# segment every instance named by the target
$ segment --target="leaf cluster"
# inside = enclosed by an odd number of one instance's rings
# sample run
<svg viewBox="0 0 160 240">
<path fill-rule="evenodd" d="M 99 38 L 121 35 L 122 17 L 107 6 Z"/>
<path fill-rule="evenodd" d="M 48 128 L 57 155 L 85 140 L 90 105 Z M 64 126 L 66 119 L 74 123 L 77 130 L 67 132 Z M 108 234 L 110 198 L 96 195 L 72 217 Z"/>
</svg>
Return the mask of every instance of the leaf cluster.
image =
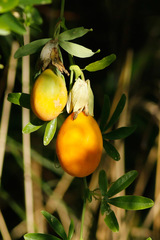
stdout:
<svg viewBox="0 0 160 240">
<path fill-rule="evenodd" d="M 60 239 L 67 240 L 71 240 L 74 232 L 74 224 L 72 220 L 71 220 L 69 228 L 68 235 L 67 234 L 63 226 L 59 220 L 56 217 L 45 211 L 41 211 L 41 212 L 48 222 L 51 227 L 54 231 L 59 237 L 57 237 L 53 235 L 49 234 L 35 233 L 29 233 L 25 235 L 24 234 L 24 239 L 27 240 L 62 240 Z"/>
<path fill-rule="evenodd" d="M 125 127 L 121 127 L 114 130 L 110 130 L 118 120 L 125 106 L 126 101 L 126 97 L 125 94 L 123 94 L 120 99 L 112 115 L 110 117 L 111 106 L 110 101 L 108 95 L 105 95 L 104 97 L 104 101 L 102 109 L 101 117 L 100 128 L 102 132 L 103 140 L 103 145 L 106 152 L 111 158 L 117 161 L 120 160 L 120 155 L 116 148 L 114 147 L 112 143 L 107 140 L 112 140 L 123 139 L 127 137 L 133 133 L 135 131 L 136 127 L 136 126 Z"/>
<path fill-rule="evenodd" d="M 116 216 L 114 212 L 111 208 L 110 205 L 111 205 L 127 210 L 139 210 L 146 209 L 151 207 L 155 204 L 154 203 L 151 199 L 144 197 L 140 196 L 128 195 L 116 197 L 112 197 L 114 196 L 120 192 L 125 189 L 134 181 L 137 176 L 137 171 L 133 170 L 125 174 L 118 179 L 112 184 L 108 188 L 108 182 L 106 172 L 102 169 L 99 174 L 99 188 L 92 191 L 91 192 L 88 188 L 86 191 L 87 194 L 85 195 L 89 202 L 91 202 L 93 197 L 100 200 L 101 204 L 100 206 L 101 214 L 105 216 L 104 220 L 107 226 L 114 232 L 118 232 L 119 230 L 119 225 Z"/>
<path fill-rule="evenodd" d="M 11 0 L 7 1 L 1 1 L 0 6 L 0 35 L 7 35 L 13 32 L 17 34 L 22 35 L 26 34 L 26 31 L 25 26 L 29 26 L 33 27 L 37 29 L 40 24 L 42 23 L 42 19 L 38 11 L 34 6 L 35 5 L 44 4 L 48 4 L 52 2 L 51 0 Z M 26 17 L 24 21 L 22 16 L 24 12 Z M 14 12 L 16 12 L 18 16 L 15 16 Z"/>
</svg>

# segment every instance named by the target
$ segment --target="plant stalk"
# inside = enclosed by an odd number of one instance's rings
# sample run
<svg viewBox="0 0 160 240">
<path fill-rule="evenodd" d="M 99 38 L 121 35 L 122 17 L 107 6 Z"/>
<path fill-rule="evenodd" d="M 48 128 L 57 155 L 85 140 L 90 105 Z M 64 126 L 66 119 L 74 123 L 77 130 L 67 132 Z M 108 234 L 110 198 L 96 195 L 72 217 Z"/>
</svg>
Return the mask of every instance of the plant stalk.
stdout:
<svg viewBox="0 0 160 240">
<path fill-rule="evenodd" d="M 34 225 L 33 196 L 32 176 L 31 171 L 32 168 L 31 163 L 31 149 L 30 138 L 30 134 L 23 134 L 23 151 L 24 171 L 24 179 L 25 195 L 26 215 L 27 228 L 27 232 L 34 232 Z M 24 58 L 23 56 L 22 67 L 22 92 L 29 93 L 30 85 L 30 61 L 29 56 L 25 56 Z M 29 109 L 22 108 L 22 128 L 24 128 L 26 124 L 30 121 L 30 114 L 28 110 Z M 27 33 L 24 37 L 24 44 L 28 44 L 30 41 L 30 34 L 29 27 L 27 27 Z"/>
<path fill-rule="evenodd" d="M 83 240 L 83 231 L 84 221 L 86 206 L 86 198 L 84 198 L 83 208 L 82 212 L 81 223 L 80 236 L 80 240 Z M 88 188 L 86 178 L 83 178 L 84 184 L 84 188 L 87 189 Z"/>
<path fill-rule="evenodd" d="M 60 15 L 60 19 L 63 19 L 64 15 L 64 10 L 65 4 L 65 0 L 61 0 L 61 8 Z"/>
</svg>

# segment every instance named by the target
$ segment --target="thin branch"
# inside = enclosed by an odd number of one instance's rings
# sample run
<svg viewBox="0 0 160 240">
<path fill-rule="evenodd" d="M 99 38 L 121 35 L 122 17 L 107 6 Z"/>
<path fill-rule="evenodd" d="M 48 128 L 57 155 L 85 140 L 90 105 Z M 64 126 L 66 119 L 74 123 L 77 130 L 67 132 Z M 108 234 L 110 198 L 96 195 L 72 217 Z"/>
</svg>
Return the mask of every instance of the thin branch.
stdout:
<svg viewBox="0 0 160 240">
<path fill-rule="evenodd" d="M 24 170 L 24 177 L 25 195 L 26 215 L 27 227 L 27 231 L 30 232 L 34 232 L 34 223 L 33 204 L 33 195 L 31 169 L 31 158 L 30 139 L 30 134 L 23 134 L 23 150 Z M 30 63 L 29 56 L 25 56 L 24 58 L 23 56 L 22 67 L 22 92 L 27 93 L 29 93 L 30 83 Z M 30 118 L 30 114 L 28 110 L 29 109 L 22 108 L 22 127 L 23 129 L 28 122 L 29 122 Z M 24 37 L 24 44 L 28 44 L 30 41 L 30 37 L 29 28 L 27 28 L 27 33 Z"/>
<path fill-rule="evenodd" d="M 10 114 L 11 104 L 7 99 L 8 93 L 13 91 L 13 89 L 15 81 L 16 71 L 17 63 L 17 59 L 14 59 L 14 54 L 15 52 L 18 48 L 18 44 L 17 42 L 13 42 L 12 45 L 11 54 L 10 58 L 8 74 L 7 79 L 7 87 L 5 93 L 3 105 L 2 115 L 0 129 L 0 184 L 1 182 L 2 174 L 3 164 L 5 152 L 5 148 L 7 136 L 9 119 Z"/>
<path fill-rule="evenodd" d="M 13 240 L 11 238 L 8 230 L 4 219 L 1 210 L 0 213 L 0 228 L 3 239 L 4 240 Z"/>
</svg>

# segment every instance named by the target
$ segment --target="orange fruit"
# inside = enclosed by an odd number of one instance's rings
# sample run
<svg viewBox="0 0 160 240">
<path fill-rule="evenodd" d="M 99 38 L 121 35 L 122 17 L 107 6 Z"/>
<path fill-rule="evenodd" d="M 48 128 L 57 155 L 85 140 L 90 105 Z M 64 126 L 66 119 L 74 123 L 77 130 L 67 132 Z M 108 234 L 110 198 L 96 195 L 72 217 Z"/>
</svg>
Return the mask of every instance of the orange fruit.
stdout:
<svg viewBox="0 0 160 240">
<path fill-rule="evenodd" d="M 58 133 L 56 141 L 56 153 L 62 168 L 69 174 L 76 177 L 84 177 L 89 175 L 95 171 L 98 166 L 100 162 L 102 153 L 103 145 L 102 135 L 99 127 L 95 119 L 91 116 L 86 116 L 82 111 L 74 121 L 73 118 L 73 113 L 68 116 L 62 125 Z"/>
<path fill-rule="evenodd" d="M 60 77 L 55 74 L 51 69 L 47 69 L 37 78 L 34 84 L 31 94 L 31 106 L 32 110 L 37 117 L 44 121 L 49 121 L 55 118 L 61 113 L 65 106 L 67 101 L 67 91 L 65 81 Z"/>
</svg>

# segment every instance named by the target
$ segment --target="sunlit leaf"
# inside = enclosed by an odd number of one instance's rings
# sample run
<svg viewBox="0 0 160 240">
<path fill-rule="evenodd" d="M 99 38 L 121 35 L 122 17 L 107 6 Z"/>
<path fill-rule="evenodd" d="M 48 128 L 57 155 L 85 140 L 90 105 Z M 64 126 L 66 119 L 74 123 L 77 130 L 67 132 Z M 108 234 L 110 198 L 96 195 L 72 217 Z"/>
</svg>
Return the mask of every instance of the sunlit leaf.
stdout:
<svg viewBox="0 0 160 240">
<path fill-rule="evenodd" d="M 41 50 L 44 45 L 50 40 L 52 39 L 50 38 L 45 38 L 47 39 L 42 39 L 34 41 L 19 48 L 16 52 L 14 56 L 16 58 L 18 58 L 32 54 L 33 54 Z"/>
<path fill-rule="evenodd" d="M 55 134 L 57 126 L 57 119 L 58 118 L 54 119 L 48 122 L 45 129 L 45 135 L 44 133 L 43 143 L 45 146 L 48 145 L 53 138 Z"/>
<path fill-rule="evenodd" d="M 74 224 L 72 219 L 69 227 L 68 238 L 67 240 L 71 240 L 73 236 L 74 232 Z"/>
<path fill-rule="evenodd" d="M 110 112 L 110 100 L 108 96 L 109 95 L 104 95 L 104 100 L 102 110 L 101 116 L 100 127 L 100 128 L 102 132 L 104 128 L 108 119 Z"/>
<path fill-rule="evenodd" d="M 133 196 L 135 195 L 131 196 L 130 195 L 126 196 L 122 196 L 109 199 L 108 200 L 109 203 L 117 207 L 127 210 L 141 210 L 145 209 L 150 208 L 154 205 L 154 202 L 150 199 L 145 197 L 139 196 Z"/>
<path fill-rule="evenodd" d="M 30 5 L 35 5 L 48 4 L 52 3 L 52 0 L 19 0 L 19 5 L 27 6 Z"/>
<path fill-rule="evenodd" d="M 112 212 L 114 211 L 110 209 L 110 213 L 109 211 L 108 214 L 107 213 L 104 220 L 106 224 L 109 228 L 110 228 L 112 232 L 118 232 L 119 230 L 119 225 L 116 217 L 114 212 Z"/>
<path fill-rule="evenodd" d="M 86 29 L 83 27 L 77 27 L 79 28 L 75 28 L 68 30 L 67 30 L 61 33 L 58 38 L 60 41 L 72 40 L 83 36 L 90 31 L 92 31 L 92 29 Z"/>
<path fill-rule="evenodd" d="M 7 0 L 1 0 L 0 3 L 0 13 L 3 13 L 9 11 L 18 5 L 19 1 L 20 0 L 11 0 L 5 1 Z"/>
<path fill-rule="evenodd" d="M 10 12 L 9 12 L 2 14 L 0 17 L 0 31 L 13 32 L 23 35 L 27 32 L 26 31 L 23 25 L 19 22 L 17 18 L 13 16 Z"/>
<path fill-rule="evenodd" d="M 123 94 L 120 99 L 112 116 L 105 128 L 105 130 L 106 130 L 111 127 L 111 126 L 115 124 L 116 121 L 118 121 L 120 115 L 124 108 L 126 102 L 126 98 L 125 94 Z"/>
<path fill-rule="evenodd" d="M 45 211 L 41 211 L 44 216 L 45 217 L 52 228 L 63 240 L 67 240 L 67 236 L 66 234 L 63 226 L 58 219 L 49 213 Z"/>
<path fill-rule="evenodd" d="M 111 197 L 125 189 L 134 181 L 138 174 L 137 171 L 133 170 L 125 174 L 114 182 L 111 186 L 107 193 L 107 196 L 110 197 Z"/>
<path fill-rule="evenodd" d="M 112 55 L 107 56 L 100 60 L 92 63 L 86 66 L 84 69 L 88 71 L 93 72 L 100 70 L 101 70 L 107 67 L 114 61 L 115 61 L 116 57 L 116 55 L 114 54 L 110 54 Z"/>
<path fill-rule="evenodd" d="M 103 146 L 107 154 L 116 161 L 120 160 L 120 154 L 119 153 L 113 145 L 109 142 L 104 140 L 103 142 Z"/>
<path fill-rule="evenodd" d="M 102 195 L 106 195 L 108 183 L 106 173 L 104 170 L 101 170 L 99 174 L 99 184 L 100 190 Z"/>
<path fill-rule="evenodd" d="M 24 237 L 25 240 L 61 240 L 61 239 L 49 234 L 35 233 L 27 233 L 29 234 L 25 234 Z"/>
<path fill-rule="evenodd" d="M 137 126 L 134 126 L 130 127 L 122 127 L 107 133 L 103 135 L 103 138 L 112 140 L 121 139 L 128 137 L 130 135 L 135 131 L 136 127 Z"/>
<path fill-rule="evenodd" d="M 95 52 L 92 51 L 92 50 L 85 47 L 81 45 L 74 43 L 66 41 L 59 41 L 60 46 L 66 51 L 70 54 L 77 57 L 82 58 L 90 57 L 94 55 L 95 53 L 99 52 L 99 50 Z"/>
<path fill-rule="evenodd" d="M 24 107 L 29 109 L 31 108 L 30 103 L 30 94 L 22 93 L 9 93 L 8 96 L 7 100 L 14 104 L 19 105 L 19 106 Z"/>
<path fill-rule="evenodd" d="M 31 133 L 35 131 L 36 131 L 43 126 L 44 122 L 41 120 L 37 118 L 34 118 L 31 123 L 30 121 L 23 129 L 22 132 L 28 134 L 26 133 Z"/>
</svg>

